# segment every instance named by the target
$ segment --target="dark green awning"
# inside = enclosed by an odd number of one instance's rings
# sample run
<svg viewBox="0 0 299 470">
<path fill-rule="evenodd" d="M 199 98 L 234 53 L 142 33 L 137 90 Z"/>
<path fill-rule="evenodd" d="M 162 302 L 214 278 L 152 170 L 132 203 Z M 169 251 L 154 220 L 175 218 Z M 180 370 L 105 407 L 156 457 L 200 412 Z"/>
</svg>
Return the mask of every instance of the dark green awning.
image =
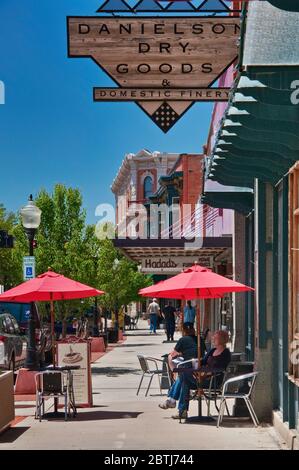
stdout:
<svg viewBox="0 0 299 470">
<path fill-rule="evenodd" d="M 231 209 L 246 215 L 252 211 L 254 206 L 254 198 L 253 191 L 248 189 L 241 191 L 240 188 L 234 188 L 234 191 L 212 191 L 208 190 L 202 195 L 201 200 L 202 204 L 207 204 L 212 207 L 227 209 Z"/>
<path fill-rule="evenodd" d="M 291 103 L 291 92 L 290 85 L 292 81 L 299 77 L 299 67 L 266 67 L 250 67 L 246 72 L 241 74 L 232 92 L 226 113 L 222 120 L 210 161 L 208 172 L 209 178 L 227 185 L 235 185 L 238 180 L 238 186 L 243 186 L 257 178 L 264 182 L 276 183 L 287 173 L 289 169 L 299 158 L 299 107 Z M 289 90 L 285 87 L 288 83 Z"/>
<path fill-rule="evenodd" d="M 229 102 L 224 116 L 219 124 L 219 128 L 206 170 L 206 177 L 228 186 L 253 187 L 253 183 L 256 178 L 275 185 L 287 174 L 290 168 L 299 158 L 299 106 L 291 99 L 299 78 L 299 50 L 297 46 L 299 39 L 299 0 L 270 0 L 266 1 L 248 3 L 248 12 L 243 15 L 241 39 L 241 52 L 238 66 L 239 74 L 232 89 Z"/>
<path fill-rule="evenodd" d="M 272 4 L 274 6 L 283 10 L 290 11 L 299 12 L 299 5 L 298 0 L 268 0 L 268 2 Z"/>
</svg>

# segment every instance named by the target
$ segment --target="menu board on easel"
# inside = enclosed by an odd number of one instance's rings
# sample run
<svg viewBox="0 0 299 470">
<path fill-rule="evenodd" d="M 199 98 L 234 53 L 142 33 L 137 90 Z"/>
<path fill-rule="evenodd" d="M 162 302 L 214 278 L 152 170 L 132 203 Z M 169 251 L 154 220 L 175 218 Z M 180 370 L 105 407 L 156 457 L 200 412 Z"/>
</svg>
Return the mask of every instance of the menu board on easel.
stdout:
<svg viewBox="0 0 299 470">
<path fill-rule="evenodd" d="M 92 406 L 91 372 L 90 353 L 90 342 L 80 339 L 69 338 L 57 343 L 57 365 L 61 367 L 66 366 L 80 366 L 80 369 L 74 370 L 72 371 L 75 400 L 77 406 Z"/>
</svg>

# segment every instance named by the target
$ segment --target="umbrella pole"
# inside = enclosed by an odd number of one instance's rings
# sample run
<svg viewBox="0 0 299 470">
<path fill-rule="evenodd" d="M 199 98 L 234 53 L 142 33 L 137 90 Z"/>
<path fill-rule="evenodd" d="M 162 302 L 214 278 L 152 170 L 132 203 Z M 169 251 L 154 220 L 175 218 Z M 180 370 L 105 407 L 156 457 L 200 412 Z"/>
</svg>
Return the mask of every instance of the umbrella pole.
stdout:
<svg viewBox="0 0 299 470">
<path fill-rule="evenodd" d="M 52 293 L 51 295 L 50 305 L 51 319 L 51 326 L 52 346 L 52 351 L 53 367 L 57 366 L 56 365 L 56 361 L 55 352 L 56 354 L 55 347 L 55 324 L 54 307 L 54 303 L 52 297 Z M 54 399 L 54 413 L 57 413 L 58 411 L 58 399 L 56 396 Z"/>
<path fill-rule="evenodd" d="M 53 365 L 55 368 L 56 363 L 55 350 L 55 324 L 54 307 L 54 303 L 52 299 L 51 299 L 50 303 L 51 321 L 51 328 L 52 346 L 52 353 Z M 52 298 L 52 295 L 51 296 Z"/>
<path fill-rule="evenodd" d="M 198 365 L 200 368 L 201 362 L 201 340 L 200 321 L 201 317 L 200 306 L 200 299 L 199 302 L 197 309 L 197 338 L 198 358 Z M 200 395 L 198 398 L 198 417 L 202 417 L 202 401 L 201 390 L 199 390 L 197 391 L 201 394 Z"/>
<path fill-rule="evenodd" d="M 201 353 L 201 349 L 200 332 L 200 316 L 201 318 L 200 311 L 200 305 L 198 305 L 197 310 L 197 338 L 198 356 L 198 360 L 200 365 Z"/>
</svg>

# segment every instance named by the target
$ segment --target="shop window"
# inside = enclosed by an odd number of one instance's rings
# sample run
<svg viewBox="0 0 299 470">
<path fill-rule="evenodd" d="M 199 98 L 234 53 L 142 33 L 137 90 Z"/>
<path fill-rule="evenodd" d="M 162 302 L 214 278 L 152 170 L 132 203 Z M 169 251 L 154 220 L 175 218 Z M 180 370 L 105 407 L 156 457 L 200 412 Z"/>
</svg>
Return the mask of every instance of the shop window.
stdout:
<svg viewBox="0 0 299 470">
<path fill-rule="evenodd" d="M 153 195 L 153 181 L 151 176 L 147 176 L 144 180 L 144 199 L 148 199 L 149 197 Z"/>
<path fill-rule="evenodd" d="M 289 291 L 290 295 L 289 302 L 289 378 L 299 386 L 299 162 L 290 170 L 289 191 Z"/>
</svg>

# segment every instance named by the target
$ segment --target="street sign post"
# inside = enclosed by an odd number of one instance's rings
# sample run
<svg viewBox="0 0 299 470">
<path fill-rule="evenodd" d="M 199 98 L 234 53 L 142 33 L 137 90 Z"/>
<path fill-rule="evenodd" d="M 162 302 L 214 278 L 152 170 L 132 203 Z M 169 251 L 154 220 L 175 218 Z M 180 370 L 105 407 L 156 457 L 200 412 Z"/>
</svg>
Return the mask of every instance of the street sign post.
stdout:
<svg viewBox="0 0 299 470">
<path fill-rule="evenodd" d="M 23 278 L 25 281 L 28 280 L 35 278 L 35 257 L 33 256 L 25 256 L 23 259 Z"/>
</svg>

